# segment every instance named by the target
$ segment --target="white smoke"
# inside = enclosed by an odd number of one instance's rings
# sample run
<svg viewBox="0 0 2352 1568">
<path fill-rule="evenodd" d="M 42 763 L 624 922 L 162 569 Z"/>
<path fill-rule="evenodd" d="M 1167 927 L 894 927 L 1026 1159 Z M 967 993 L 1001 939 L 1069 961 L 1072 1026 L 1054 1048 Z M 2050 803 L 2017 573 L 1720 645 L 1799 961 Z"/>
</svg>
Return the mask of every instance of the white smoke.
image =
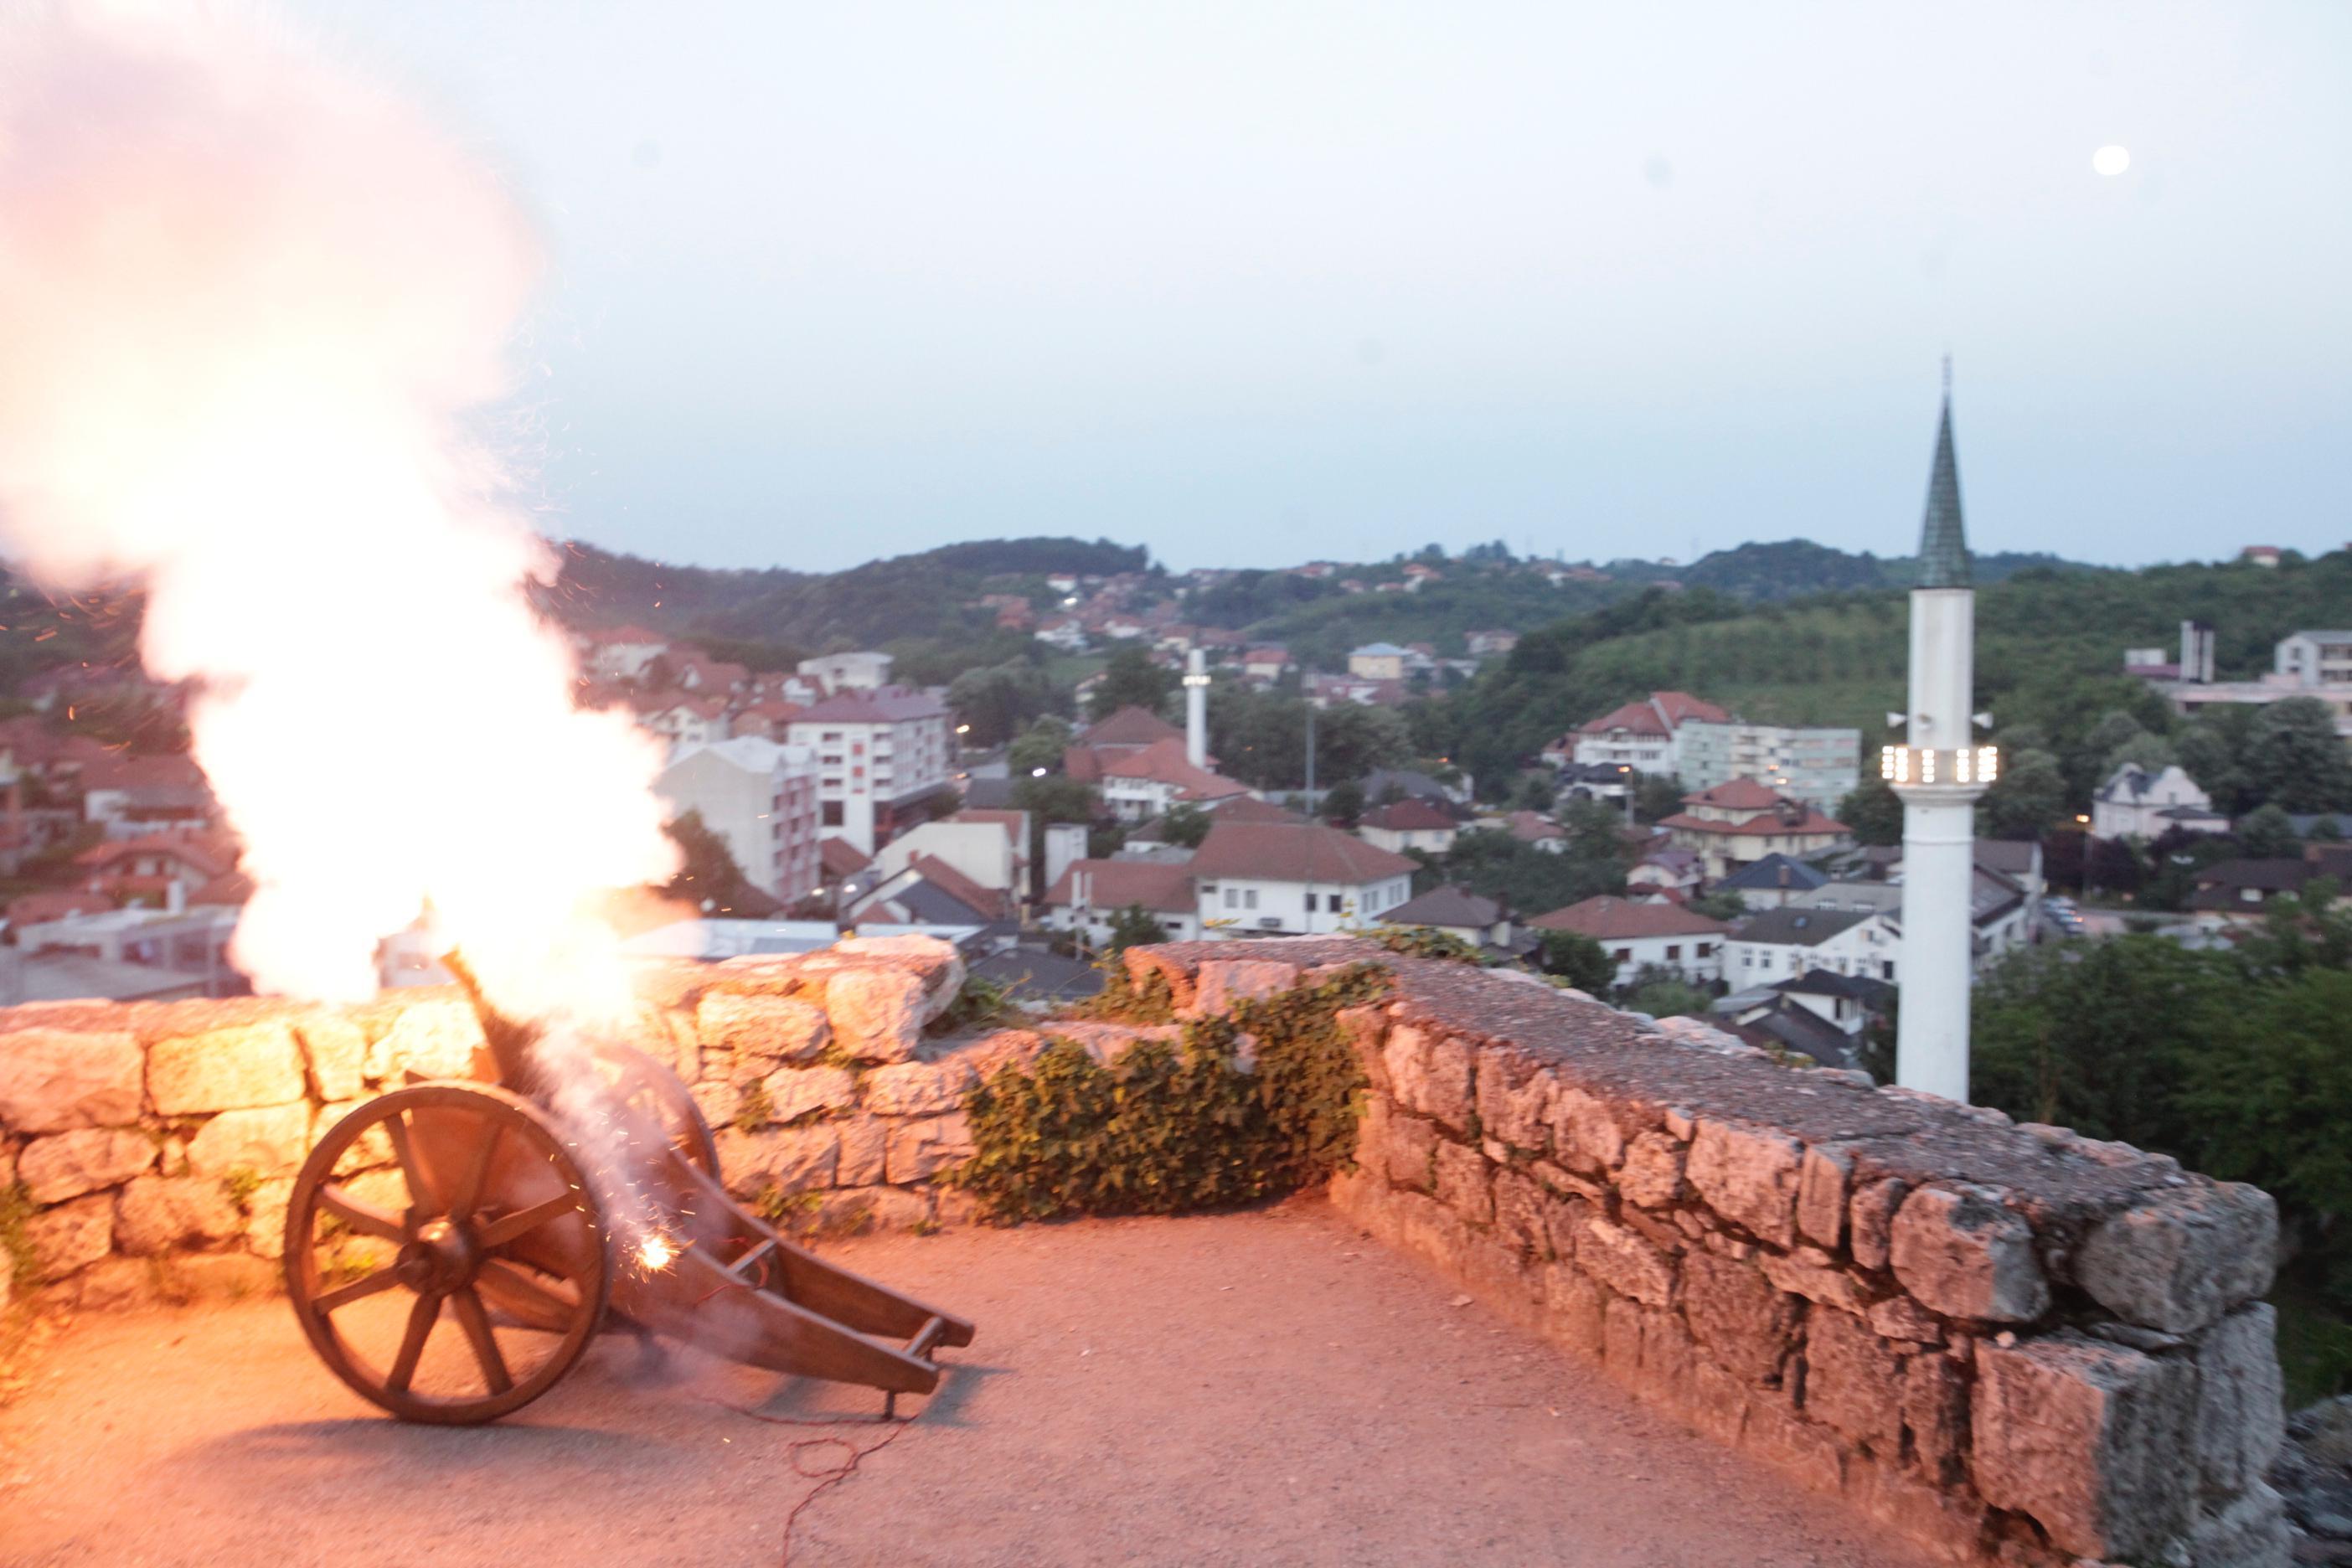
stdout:
<svg viewBox="0 0 2352 1568">
<path fill-rule="evenodd" d="M 242 838 L 256 886 L 233 954 L 261 988 L 335 999 L 372 994 L 373 944 L 431 903 L 501 1005 L 526 1016 L 619 1004 L 581 987 L 617 976 L 605 931 L 583 912 L 599 890 L 661 879 L 675 863 L 649 784 L 659 756 L 623 717 L 573 710 L 570 648 L 530 611 L 525 580 L 551 576 L 554 561 L 504 502 L 501 466 L 466 426 L 510 385 L 505 352 L 538 268 L 530 228 L 495 178 L 422 116 L 244 9 L 59 6 L 0 29 L 0 538 L 43 584 L 68 589 L 129 572 L 149 590 L 142 658 L 154 676 L 204 681 L 192 718 L 195 754 Z"/>
</svg>

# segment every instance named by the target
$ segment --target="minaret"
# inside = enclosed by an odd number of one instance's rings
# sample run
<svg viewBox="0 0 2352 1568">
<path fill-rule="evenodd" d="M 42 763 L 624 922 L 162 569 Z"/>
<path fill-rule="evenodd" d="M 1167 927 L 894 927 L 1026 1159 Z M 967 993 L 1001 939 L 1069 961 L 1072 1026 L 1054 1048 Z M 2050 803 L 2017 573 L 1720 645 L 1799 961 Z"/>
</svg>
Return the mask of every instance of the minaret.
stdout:
<svg viewBox="0 0 2352 1568">
<path fill-rule="evenodd" d="M 1207 763 L 1206 701 L 1210 678 L 1206 672 L 1203 652 L 1195 647 L 1189 651 L 1186 674 L 1183 678 L 1187 710 L 1186 752 L 1188 763 L 1196 767 L 1205 767 Z"/>
<path fill-rule="evenodd" d="M 1881 770 L 1905 805 L 1900 997 L 1896 1075 L 1898 1084 L 1962 1101 L 1968 1100 L 1971 980 L 1974 805 L 1996 773 L 1995 749 L 1976 744 L 1973 727 L 1973 595 L 1952 436 L 1948 359 L 1943 404 L 1925 511 L 1916 584 L 1910 595 L 1909 688 L 1906 744 L 1885 748 Z"/>
</svg>

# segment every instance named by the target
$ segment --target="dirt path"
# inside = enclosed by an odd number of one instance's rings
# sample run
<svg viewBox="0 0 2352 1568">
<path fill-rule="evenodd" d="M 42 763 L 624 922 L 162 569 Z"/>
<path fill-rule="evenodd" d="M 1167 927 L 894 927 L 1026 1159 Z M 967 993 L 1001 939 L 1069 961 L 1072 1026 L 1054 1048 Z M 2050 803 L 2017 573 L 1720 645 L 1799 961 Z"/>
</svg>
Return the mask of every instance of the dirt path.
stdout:
<svg viewBox="0 0 2352 1568">
<path fill-rule="evenodd" d="M 602 1342 L 558 1390 L 500 1426 L 475 1429 L 410 1428 L 380 1417 L 328 1377 L 277 1300 L 201 1312 L 89 1319 L 47 1350 L 24 1398 L 0 1415 L 0 1562 L 7 1564 L 514 1565 L 777 1564 L 785 1515 L 819 1483 L 794 1474 L 791 1443 L 834 1433 L 863 1447 L 898 1435 L 799 1516 L 791 1561 L 806 1568 L 927 1564 L 1494 1564 L 1907 1568 L 1925 1563 L 1850 1514 L 1644 1412 L 1598 1375 L 1465 1305 L 1419 1268 L 1360 1239 L 1318 1203 L 1267 1213 L 880 1238 L 833 1249 L 853 1266 L 972 1315 L 981 1335 L 917 1422 L 896 1429 L 871 1423 L 879 1396 L 791 1382 L 686 1354 L 649 1379 L 625 1340 Z M 835 1427 L 798 1428 L 759 1422 L 723 1404 L 802 1419 L 856 1415 Z M 838 1446 L 801 1451 L 801 1468 L 822 1472 L 846 1457 Z"/>
</svg>

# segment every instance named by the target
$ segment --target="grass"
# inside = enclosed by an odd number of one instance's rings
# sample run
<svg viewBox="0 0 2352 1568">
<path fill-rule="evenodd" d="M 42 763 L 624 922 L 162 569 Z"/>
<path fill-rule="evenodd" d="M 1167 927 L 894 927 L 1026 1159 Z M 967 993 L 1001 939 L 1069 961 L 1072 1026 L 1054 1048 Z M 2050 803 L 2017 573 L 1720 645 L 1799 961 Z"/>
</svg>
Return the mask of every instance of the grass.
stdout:
<svg viewBox="0 0 2352 1568">
<path fill-rule="evenodd" d="M 2277 1349 L 2285 1387 L 2285 1405 L 2291 1411 L 2352 1388 L 2352 1321 L 2304 1285 L 2282 1279 L 2270 1299 L 2278 1314 Z"/>
</svg>

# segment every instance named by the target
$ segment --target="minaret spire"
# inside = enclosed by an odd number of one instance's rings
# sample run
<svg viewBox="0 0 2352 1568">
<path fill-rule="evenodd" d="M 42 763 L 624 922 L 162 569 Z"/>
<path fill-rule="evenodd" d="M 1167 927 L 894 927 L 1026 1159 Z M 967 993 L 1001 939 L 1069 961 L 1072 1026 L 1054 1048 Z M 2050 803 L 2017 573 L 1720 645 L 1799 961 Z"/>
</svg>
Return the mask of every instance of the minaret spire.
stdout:
<svg viewBox="0 0 2352 1568">
<path fill-rule="evenodd" d="M 1971 586 L 1970 563 L 1965 539 L 1961 502 L 1952 431 L 1950 398 L 1950 360 L 1948 354 L 1944 362 L 1944 395 L 1923 521 L 1916 586 L 1926 589 Z"/>
</svg>

